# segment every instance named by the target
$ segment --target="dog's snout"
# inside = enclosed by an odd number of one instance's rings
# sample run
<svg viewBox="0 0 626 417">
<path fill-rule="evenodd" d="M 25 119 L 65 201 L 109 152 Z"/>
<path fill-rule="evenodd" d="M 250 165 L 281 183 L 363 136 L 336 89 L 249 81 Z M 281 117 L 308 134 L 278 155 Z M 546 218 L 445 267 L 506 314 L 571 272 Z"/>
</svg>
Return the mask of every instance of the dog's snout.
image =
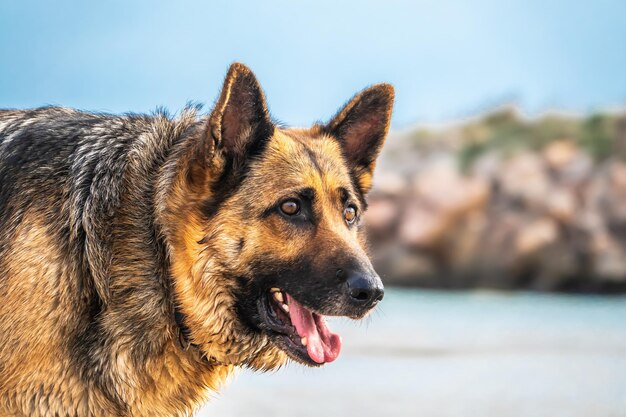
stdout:
<svg viewBox="0 0 626 417">
<path fill-rule="evenodd" d="M 383 299 L 384 293 L 384 289 L 381 280 L 376 274 L 346 271 L 346 282 L 348 294 L 351 302 L 364 307 L 371 307 Z"/>
</svg>

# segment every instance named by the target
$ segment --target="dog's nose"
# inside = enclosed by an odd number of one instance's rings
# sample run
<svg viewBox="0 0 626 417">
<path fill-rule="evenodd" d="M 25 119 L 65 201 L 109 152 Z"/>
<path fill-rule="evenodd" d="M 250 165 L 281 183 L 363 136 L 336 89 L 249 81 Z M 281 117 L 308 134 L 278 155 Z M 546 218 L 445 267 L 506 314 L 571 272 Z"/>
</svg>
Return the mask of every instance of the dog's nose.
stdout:
<svg viewBox="0 0 626 417">
<path fill-rule="evenodd" d="M 351 302 L 363 307 L 371 307 L 383 299 L 384 293 L 384 288 L 380 279 L 375 273 L 371 274 L 353 271 L 346 271 L 346 283 Z"/>
</svg>

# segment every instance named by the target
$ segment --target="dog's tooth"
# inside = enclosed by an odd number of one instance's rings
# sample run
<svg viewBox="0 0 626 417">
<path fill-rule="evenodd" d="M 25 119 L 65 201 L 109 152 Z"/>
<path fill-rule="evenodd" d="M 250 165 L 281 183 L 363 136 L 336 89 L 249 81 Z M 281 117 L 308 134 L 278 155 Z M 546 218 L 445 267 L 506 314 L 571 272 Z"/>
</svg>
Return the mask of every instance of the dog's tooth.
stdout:
<svg viewBox="0 0 626 417">
<path fill-rule="evenodd" d="M 282 291 L 278 288 L 274 287 L 270 289 L 270 292 L 274 293 Z"/>
<path fill-rule="evenodd" d="M 303 346 L 307 346 L 307 337 L 302 337 L 301 339 L 301 343 Z"/>
<path fill-rule="evenodd" d="M 284 300 L 282 292 L 278 291 L 280 292 L 274 292 L 274 297 L 277 301 L 282 303 Z"/>
<path fill-rule="evenodd" d="M 283 304 L 281 305 L 284 311 L 288 313 L 289 311 L 289 306 L 287 304 Z"/>
</svg>

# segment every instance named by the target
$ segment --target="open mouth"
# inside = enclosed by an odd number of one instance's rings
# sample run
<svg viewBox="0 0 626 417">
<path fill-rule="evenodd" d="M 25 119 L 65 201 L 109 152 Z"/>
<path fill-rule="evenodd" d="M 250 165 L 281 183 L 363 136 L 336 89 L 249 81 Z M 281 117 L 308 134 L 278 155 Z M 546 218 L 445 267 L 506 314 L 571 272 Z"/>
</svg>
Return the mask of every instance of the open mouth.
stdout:
<svg viewBox="0 0 626 417">
<path fill-rule="evenodd" d="M 340 336 L 330 331 L 326 324 L 324 316 L 307 309 L 286 292 L 278 288 L 272 288 L 266 295 L 265 302 L 261 311 L 265 323 L 273 333 L 279 347 L 295 359 L 308 364 L 316 365 L 332 362 L 339 356 L 342 342 Z"/>
</svg>

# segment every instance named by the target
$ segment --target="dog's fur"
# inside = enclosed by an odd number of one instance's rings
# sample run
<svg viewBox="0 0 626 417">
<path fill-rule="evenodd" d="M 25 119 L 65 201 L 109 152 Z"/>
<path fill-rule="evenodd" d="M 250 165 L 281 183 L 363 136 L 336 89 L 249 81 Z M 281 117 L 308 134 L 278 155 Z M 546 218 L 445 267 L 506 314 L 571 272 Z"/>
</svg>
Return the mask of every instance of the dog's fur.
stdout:
<svg viewBox="0 0 626 417">
<path fill-rule="evenodd" d="M 325 314 L 361 318 L 371 306 L 360 309 L 345 304 L 336 270 L 354 265 L 373 273 L 363 248 L 361 225 L 348 226 L 341 213 L 349 202 L 362 214 L 376 159 L 388 130 L 394 91 L 387 83 L 373 86 L 354 97 L 330 122 L 307 129 L 286 129 L 271 122 L 259 83 L 247 67 L 234 63 L 228 72 L 221 95 L 209 117 L 201 117 L 195 107 L 186 109 L 175 119 L 160 111 L 151 116 L 94 114 L 54 106 L 31 110 L 0 110 L 0 416 L 175 416 L 192 414 L 238 365 L 263 370 L 279 367 L 289 355 L 259 319 L 257 300 L 268 288 L 279 285 L 310 308 Z M 288 219 L 277 211 L 277 203 L 304 190 L 301 219 Z"/>
</svg>

